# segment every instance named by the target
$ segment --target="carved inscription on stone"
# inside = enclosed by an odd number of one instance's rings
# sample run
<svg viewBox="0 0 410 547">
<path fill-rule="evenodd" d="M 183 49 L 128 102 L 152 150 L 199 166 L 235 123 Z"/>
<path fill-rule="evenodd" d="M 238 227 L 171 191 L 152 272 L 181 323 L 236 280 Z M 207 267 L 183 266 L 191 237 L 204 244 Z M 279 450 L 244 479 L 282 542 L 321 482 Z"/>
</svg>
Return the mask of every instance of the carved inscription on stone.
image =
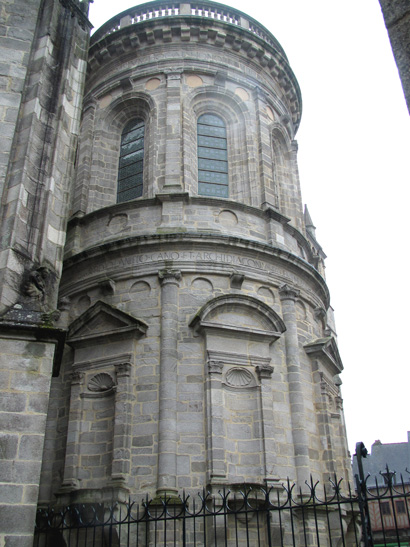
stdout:
<svg viewBox="0 0 410 547">
<path fill-rule="evenodd" d="M 209 262 L 213 264 L 229 265 L 239 267 L 244 267 L 265 272 L 272 275 L 275 275 L 289 279 L 299 286 L 304 286 L 303 282 L 293 274 L 259 259 L 229 253 L 210 251 L 164 251 L 162 252 L 153 252 L 143 253 L 102 262 L 90 267 L 88 270 L 90 274 L 97 274 L 106 271 L 131 268 L 157 262 L 167 261 L 180 262 Z"/>
</svg>

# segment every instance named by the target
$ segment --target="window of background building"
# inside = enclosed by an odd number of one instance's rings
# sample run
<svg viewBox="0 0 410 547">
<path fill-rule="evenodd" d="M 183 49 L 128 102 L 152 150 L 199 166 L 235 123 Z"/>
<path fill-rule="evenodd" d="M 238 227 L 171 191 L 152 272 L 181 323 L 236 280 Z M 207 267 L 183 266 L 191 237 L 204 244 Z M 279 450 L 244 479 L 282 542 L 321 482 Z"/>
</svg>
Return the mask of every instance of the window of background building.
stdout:
<svg viewBox="0 0 410 547">
<path fill-rule="evenodd" d="M 198 145 L 198 194 L 219 197 L 229 197 L 228 172 L 227 140 L 225 123 L 220 117 L 212 114 L 206 114 L 199 117 L 197 125 Z"/>
<path fill-rule="evenodd" d="M 396 504 L 396 509 L 398 514 L 404 514 L 406 511 L 405 506 L 405 502 L 402 500 L 398 500 L 394 503 Z"/>
<path fill-rule="evenodd" d="M 134 199 L 141 196 L 143 192 L 143 169 L 144 141 L 145 123 L 141 120 L 136 119 L 129 122 L 124 129 L 121 138 L 120 154 L 118 176 L 117 203 Z"/>
<path fill-rule="evenodd" d="M 380 502 L 380 509 L 381 515 L 389 515 L 391 514 L 390 503 L 388 502 Z"/>
</svg>

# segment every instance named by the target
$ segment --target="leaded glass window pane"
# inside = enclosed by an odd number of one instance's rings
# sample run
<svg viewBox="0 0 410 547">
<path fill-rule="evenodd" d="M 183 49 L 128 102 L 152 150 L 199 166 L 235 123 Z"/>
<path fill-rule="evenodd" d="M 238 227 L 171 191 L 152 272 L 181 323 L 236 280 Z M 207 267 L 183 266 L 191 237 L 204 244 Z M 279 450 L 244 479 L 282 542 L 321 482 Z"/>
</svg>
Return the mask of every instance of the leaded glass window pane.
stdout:
<svg viewBox="0 0 410 547">
<path fill-rule="evenodd" d="M 227 140 L 225 122 L 218 116 L 210 114 L 206 114 L 199 117 L 197 126 L 198 150 L 198 193 L 202 195 L 221 197 L 229 197 L 229 190 L 227 152 Z"/>
<path fill-rule="evenodd" d="M 143 169 L 144 141 L 145 123 L 141 120 L 133 120 L 127 124 L 122 133 L 118 174 L 118 183 L 117 202 L 122 202 L 134 199 L 141 196 L 143 192 Z"/>
<path fill-rule="evenodd" d="M 215 159 L 227 161 L 227 150 L 215 149 L 208 148 L 204 147 L 198 147 L 198 156 L 201 158 Z"/>
<path fill-rule="evenodd" d="M 198 192 L 200 195 L 204 195 L 218 197 L 225 197 L 223 198 L 229 197 L 228 190 L 228 186 L 224 185 L 208 184 L 199 182 L 199 188 Z"/>
</svg>

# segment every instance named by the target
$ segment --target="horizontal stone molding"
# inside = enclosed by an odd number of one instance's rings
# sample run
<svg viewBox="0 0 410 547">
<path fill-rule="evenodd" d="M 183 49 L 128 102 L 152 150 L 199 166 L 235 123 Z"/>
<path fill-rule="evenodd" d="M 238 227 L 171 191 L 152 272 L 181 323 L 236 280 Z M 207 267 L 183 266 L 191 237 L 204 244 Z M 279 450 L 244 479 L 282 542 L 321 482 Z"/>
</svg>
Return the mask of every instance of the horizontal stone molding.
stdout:
<svg viewBox="0 0 410 547">
<path fill-rule="evenodd" d="M 254 355 L 245 355 L 237 353 L 231 352 L 226 352 L 211 350 L 207 351 L 208 358 L 208 362 L 221 363 L 221 366 L 226 365 L 235 365 L 246 366 L 265 367 L 270 366 L 271 361 L 270 357 L 262 357 Z"/>
<path fill-rule="evenodd" d="M 70 243 L 70 233 L 74 235 L 78 231 L 83 244 L 76 243 L 76 250 L 79 255 L 82 251 L 89 252 L 85 242 L 92 237 L 94 248 L 103 243 L 113 244 L 115 239 L 119 244 L 122 239 L 126 239 L 128 243 L 133 233 L 139 232 L 137 238 L 145 227 L 140 225 L 131 228 L 127 222 L 125 231 L 120 231 L 113 234 L 109 228 L 110 220 L 123 215 L 129 216 L 136 210 L 145 210 L 157 207 L 166 201 L 180 201 L 187 205 L 206 210 L 220 207 L 221 212 L 229 211 L 235 214 L 238 219 L 243 218 L 249 219 L 254 217 L 255 222 L 266 222 L 265 229 L 258 240 L 253 232 L 252 239 L 262 244 L 266 242 L 266 228 L 268 224 L 277 223 L 278 229 L 295 240 L 295 244 L 303 249 L 309 263 L 316 269 L 316 258 L 312 253 L 311 244 L 302 233 L 289 223 L 290 219 L 281 214 L 271 207 L 264 204 L 262 209 L 241 203 L 219 198 L 210 198 L 199 196 L 190 196 L 186 193 L 176 193 L 170 199 L 170 194 L 157 194 L 156 198 L 148 199 L 139 199 L 121 203 L 102 208 L 79 217 L 73 217 L 69 223 L 68 240 L 65 263 L 69 263 L 70 259 L 74 256 Z M 184 212 L 184 229 L 187 234 L 196 234 L 201 237 L 201 232 L 190 232 L 194 227 L 188 215 Z M 209 228 L 213 230 L 218 230 L 222 229 L 219 217 Z M 289 247 L 276 242 L 274 246 L 285 251 Z M 113 280 L 105 279 L 101 282 L 113 284 Z M 238 233 L 232 233 L 229 237 L 238 237 Z M 244 232 L 241 237 L 245 237 L 249 234 Z M 151 233 L 149 237 L 157 237 Z M 237 227 L 241 226 L 239 219 Z M 102 285 L 108 289 L 108 285 Z"/>
<path fill-rule="evenodd" d="M 126 365 L 128 371 L 128 368 L 131 364 L 132 355 L 129 353 L 124 354 L 116 355 L 104 358 L 99 358 L 86 361 L 77 362 L 73 365 L 76 370 L 88 370 L 101 368 L 105 368 L 109 366 L 114 366 L 116 369 Z"/>
<path fill-rule="evenodd" d="M 115 280 L 146 275 L 156 275 L 159 270 L 166 268 L 170 261 L 182 272 L 194 271 L 212 273 L 222 273 L 230 276 L 233 266 L 248 278 L 257 278 L 268 275 L 270 280 L 279 286 L 288 283 L 299 286 L 302 297 L 312 301 L 315 306 L 329 307 L 329 292 L 325 281 L 314 267 L 296 255 L 277 247 L 237 237 L 217 234 L 173 233 L 168 234 L 154 234 L 150 236 L 138 236 L 97 246 L 82 252 L 66 260 L 61 289 L 62 296 L 69 296 L 74 293 L 98 285 L 99 281 L 108 277 Z"/>
</svg>

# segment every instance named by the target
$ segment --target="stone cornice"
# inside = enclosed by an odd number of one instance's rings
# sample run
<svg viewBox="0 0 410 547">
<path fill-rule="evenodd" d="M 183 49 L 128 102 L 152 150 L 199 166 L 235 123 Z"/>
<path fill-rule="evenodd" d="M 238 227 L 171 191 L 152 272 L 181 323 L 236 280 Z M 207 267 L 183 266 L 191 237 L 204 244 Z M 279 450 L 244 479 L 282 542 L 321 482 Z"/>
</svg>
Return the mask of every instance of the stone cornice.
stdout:
<svg viewBox="0 0 410 547">
<path fill-rule="evenodd" d="M 327 309 L 330 303 L 329 292 L 325 281 L 316 269 L 303 259 L 289 251 L 270 245 L 230 235 L 186 232 L 136 236 L 108 242 L 85 250 L 66 259 L 64 263 L 64 268 L 67 272 L 71 267 L 77 268 L 83 261 L 94 259 L 95 260 L 103 256 L 108 257 L 110 253 L 138 248 L 140 252 L 144 252 L 151 247 L 164 244 L 168 247 L 174 243 L 184 250 L 188 245 L 199 249 L 206 245 L 216 249 L 226 250 L 239 252 L 254 251 L 258 252 L 258 258 L 262 259 L 264 254 L 268 255 L 265 260 L 277 258 L 285 262 L 287 270 L 292 264 L 295 269 L 299 271 L 301 276 L 313 280 L 318 286 L 321 302 L 317 301 L 316 306 L 322 305 Z M 178 267 L 183 272 L 185 265 L 179 262 Z M 227 265 L 231 274 L 233 265 Z M 108 273 L 104 272 L 103 278 L 106 279 Z M 64 295 L 64 280 L 62 287 Z"/>
<path fill-rule="evenodd" d="M 301 92 L 297 80 L 282 51 L 267 42 L 256 34 L 238 26 L 228 25 L 222 21 L 194 16 L 174 16 L 170 18 L 161 17 L 147 20 L 126 26 L 120 30 L 116 30 L 91 45 L 89 59 L 90 67 L 94 70 L 100 65 L 107 71 L 107 64 L 111 61 L 118 63 L 118 57 L 125 55 L 135 55 L 136 50 L 140 51 L 144 48 L 159 44 L 168 48 L 170 43 L 179 44 L 186 47 L 191 43 L 196 43 L 220 49 L 228 49 L 237 55 L 242 55 L 249 61 L 256 63 L 269 74 L 281 87 L 289 109 L 296 132 L 300 122 L 302 106 Z"/>
<path fill-rule="evenodd" d="M 195 3 L 191 4 L 190 0 L 183 0 L 180 3 L 178 0 L 170 3 L 162 2 L 160 6 L 156 1 L 152 1 L 129 8 L 111 18 L 96 31 L 93 37 L 93 42 L 96 42 L 108 35 L 117 32 L 125 27 L 142 23 L 154 20 L 169 20 L 170 17 L 174 18 L 179 16 L 190 17 L 222 22 L 226 25 L 233 25 L 251 32 L 253 34 L 257 35 L 277 49 L 287 60 L 286 54 L 280 44 L 267 28 L 264 27 L 261 23 L 240 10 L 211 0 L 202 0 L 201 4 Z"/>
<path fill-rule="evenodd" d="M 158 194 L 153 198 L 134 200 L 126 202 L 115 204 L 96 210 L 84 215 L 73 216 L 69 219 L 68 230 L 87 225 L 87 223 L 99 218 L 111 215 L 129 212 L 130 208 L 134 210 L 140 207 L 154 206 L 165 201 L 183 201 L 184 203 L 214 206 L 219 206 L 230 209 L 234 211 L 239 211 L 262 218 L 266 220 L 272 219 L 282 225 L 284 230 L 294 237 L 301 246 L 312 261 L 314 257 L 311 252 L 311 246 L 308 239 L 297 229 L 289 223 L 290 219 L 280 213 L 267 204 L 263 204 L 261 208 L 256 207 L 242 203 L 220 198 L 211 198 L 203 196 L 194 196 L 190 195 L 186 192 L 179 192 L 174 194 Z M 71 257 L 66 257 L 67 262 Z M 325 259 L 327 255 L 323 255 Z"/>
</svg>

